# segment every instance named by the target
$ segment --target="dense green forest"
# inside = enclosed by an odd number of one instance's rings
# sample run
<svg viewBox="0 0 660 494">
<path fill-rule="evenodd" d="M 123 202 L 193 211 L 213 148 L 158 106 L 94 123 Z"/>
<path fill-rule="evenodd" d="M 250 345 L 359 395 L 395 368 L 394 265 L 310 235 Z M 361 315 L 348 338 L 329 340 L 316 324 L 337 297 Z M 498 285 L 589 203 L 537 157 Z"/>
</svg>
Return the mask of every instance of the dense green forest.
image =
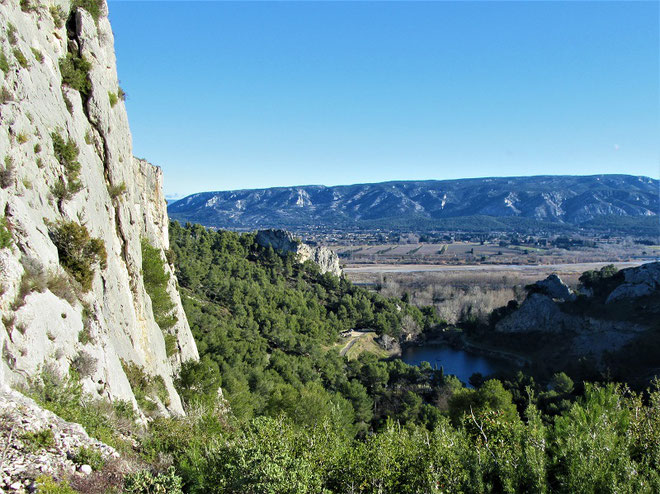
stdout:
<svg viewBox="0 0 660 494">
<path fill-rule="evenodd" d="M 177 385 L 192 414 L 186 419 L 156 419 L 143 446 L 145 454 L 169 453 L 189 492 L 593 492 L 652 492 L 660 489 L 660 394 L 657 390 L 636 394 L 619 385 L 574 384 L 563 372 L 555 375 L 548 386 L 520 373 L 502 381 L 488 379 L 474 389 L 465 388 L 457 379 L 427 365 L 412 367 L 397 359 L 386 361 L 365 353 L 353 362 L 339 356 L 335 343 L 341 330 L 368 327 L 397 337 L 411 317 L 422 331 L 440 324 L 431 309 L 417 309 L 398 299 L 387 299 L 328 274 L 322 275 L 313 263 L 298 264 L 293 258 L 255 244 L 255 235 L 206 230 L 202 226 L 171 224 L 171 259 L 175 264 L 185 308 L 202 357 L 200 363 L 185 364 Z M 221 383 L 231 413 L 214 413 L 215 389 Z"/>
</svg>

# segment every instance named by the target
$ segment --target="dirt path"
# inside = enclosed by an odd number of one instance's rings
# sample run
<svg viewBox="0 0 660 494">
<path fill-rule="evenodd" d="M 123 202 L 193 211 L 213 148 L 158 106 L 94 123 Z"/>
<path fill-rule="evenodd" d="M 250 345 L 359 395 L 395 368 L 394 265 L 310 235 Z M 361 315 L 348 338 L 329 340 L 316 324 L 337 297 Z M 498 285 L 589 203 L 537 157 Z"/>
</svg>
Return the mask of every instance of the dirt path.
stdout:
<svg viewBox="0 0 660 494">
<path fill-rule="evenodd" d="M 358 340 L 365 336 L 369 332 L 351 331 L 349 337 L 351 338 L 346 344 L 340 351 L 340 356 L 345 356 L 347 353 Z"/>
</svg>

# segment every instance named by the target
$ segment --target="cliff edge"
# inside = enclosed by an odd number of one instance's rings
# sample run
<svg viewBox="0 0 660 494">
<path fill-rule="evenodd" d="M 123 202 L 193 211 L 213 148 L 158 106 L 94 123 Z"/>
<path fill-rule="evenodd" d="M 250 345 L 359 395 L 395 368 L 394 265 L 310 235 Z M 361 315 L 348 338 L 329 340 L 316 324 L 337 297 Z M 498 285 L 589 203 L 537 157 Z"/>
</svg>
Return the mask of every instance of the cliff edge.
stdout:
<svg viewBox="0 0 660 494">
<path fill-rule="evenodd" d="M 162 191 L 162 170 L 133 156 L 131 137 L 121 89 L 118 84 L 112 33 L 104 0 L 85 2 L 85 9 L 65 0 L 44 4 L 33 1 L 6 0 L 0 4 L 0 73 L 3 77 L 0 89 L 0 227 L 0 349 L 0 387 L 24 384 L 46 369 L 64 375 L 75 368 L 86 391 L 110 400 L 123 399 L 137 404 L 129 375 L 131 370 L 163 384 L 167 392 L 145 397 L 165 413 L 183 413 L 182 404 L 173 385 L 173 376 L 182 362 L 199 356 L 177 292 L 175 276 L 166 256 L 169 243 L 166 204 Z M 147 260 L 162 272 L 157 301 L 144 275 Z"/>
</svg>

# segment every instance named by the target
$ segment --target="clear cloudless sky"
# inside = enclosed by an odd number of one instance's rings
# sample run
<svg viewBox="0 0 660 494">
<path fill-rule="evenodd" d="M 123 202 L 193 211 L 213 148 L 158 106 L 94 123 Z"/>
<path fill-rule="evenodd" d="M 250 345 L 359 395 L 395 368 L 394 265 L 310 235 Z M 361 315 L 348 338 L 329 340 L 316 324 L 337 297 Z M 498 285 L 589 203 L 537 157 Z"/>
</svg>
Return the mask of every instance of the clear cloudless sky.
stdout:
<svg viewBox="0 0 660 494">
<path fill-rule="evenodd" d="M 201 191 L 309 184 L 329 185 L 396 180 L 518 175 L 627 173 L 658 178 L 660 167 L 659 2 L 235 2 L 109 1 L 121 85 L 128 95 L 126 101 L 135 154 L 163 167 L 167 195 L 185 195 Z"/>
</svg>

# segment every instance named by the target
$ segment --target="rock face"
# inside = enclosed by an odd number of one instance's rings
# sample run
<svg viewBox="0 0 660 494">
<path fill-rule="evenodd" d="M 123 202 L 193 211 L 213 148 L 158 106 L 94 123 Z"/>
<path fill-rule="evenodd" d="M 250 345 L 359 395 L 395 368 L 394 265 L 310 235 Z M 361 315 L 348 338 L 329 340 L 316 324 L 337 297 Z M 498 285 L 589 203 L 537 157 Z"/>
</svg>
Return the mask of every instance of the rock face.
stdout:
<svg viewBox="0 0 660 494">
<path fill-rule="evenodd" d="M 649 295 L 655 291 L 660 290 L 660 262 L 645 264 L 636 268 L 629 268 L 622 270 L 625 282 L 613 290 L 608 297 L 606 301 L 607 304 L 626 298 L 637 298 L 643 296 Z"/>
<path fill-rule="evenodd" d="M 611 316 L 601 318 L 588 316 L 577 310 L 567 310 L 576 299 L 575 294 L 554 274 L 531 286 L 530 293 L 520 307 L 496 323 L 495 330 L 504 333 L 564 333 L 571 342 L 571 351 L 576 354 L 602 355 L 606 351 L 615 351 L 641 334 L 655 324 L 654 320 L 632 322 L 626 317 L 617 320 Z M 660 263 L 655 262 L 623 270 L 624 282 L 613 289 L 605 299 L 607 305 L 627 298 L 631 299 L 660 293 Z M 593 295 L 589 294 L 585 300 L 591 300 L 596 310 L 591 309 L 591 314 L 603 309 L 602 301 L 593 303 Z"/>
<path fill-rule="evenodd" d="M 544 295 L 546 295 L 552 299 L 560 301 L 570 301 L 575 300 L 576 297 L 572 290 L 555 274 L 550 274 L 545 280 L 539 281 L 534 284 L 534 288 Z"/>
<path fill-rule="evenodd" d="M 301 263 L 310 260 L 318 264 L 322 273 L 328 272 L 337 276 L 342 276 L 342 271 L 339 264 L 338 257 L 335 252 L 326 247 L 321 247 L 311 246 L 302 242 L 291 233 L 283 230 L 261 230 L 257 232 L 256 240 L 258 244 L 264 247 L 271 246 L 274 250 L 286 253 L 293 252 Z"/>
<path fill-rule="evenodd" d="M 173 219 L 200 223 L 210 227 L 243 229 L 280 228 L 290 229 L 374 227 L 384 228 L 406 224 L 455 229 L 465 228 L 465 221 L 447 221 L 452 218 L 470 218 L 470 228 L 480 225 L 493 229 L 520 228 L 521 221 L 504 221 L 515 217 L 570 226 L 613 217 L 657 217 L 658 207 L 658 181 L 652 178 L 623 175 L 597 175 L 593 176 L 562 176 L 504 177 L 451 180 L 403 181 L 328 187 L 316 185 L 262 189 L 206 192 L 191 195 L 171 204 L 168 208 Z M 618 228 L 615 222 L 610 222 L 611 227 Z"/>
<path fill-rule="evenodd" d="M 97 21 L 83 8 L 75 8 L 66 0 L 57 1 L 49 11 L 49 6 L 30 1 L 28 9 L 17 0 L 0 2 L 1 48 L 8 60 L 9 69 L 4 75 L 0 105 L 0 218 L 4 216 L 11 239 L 10 246 L 0 249 L 0 307 L 3 316 L 0 331 L 0 386 L 22 382 L 38 373 L 45 363 L 63 374 L 82 353 L 91 362 L 82 380 L 85 391 L 109 398 L 135 401 L 133 391 L 122 367 L 122 361 L 138 364 L 149 375 L 161 375 L 170 394 L 169 413 L 182 413 L 181 402 L 173 386 L 173 375 L 182 361 L 199 358 L 179 297 L 172 268 L 165 262 L 165 269 L 170 275 L 167 290 L 173 303 L 177 322 L 169 331 L 174 341 L 172 356 L 167 357 L 164 333 L 156 323 L 142 275 L 142 239 L 159 249 L 163 260 L 169 245 L 166 203 L 162 191 L 162 170 L 132 156 L 131 134 L 117 79 L 112 31 L 107 16 L 107 6 L 101 1 L 101 13 Z M 106 263 L 95 265 L 90 289 L 85 292 L 62 266 L 63 261 L 53 240 L 53 229 L 66 222 L 85 226 L 91 238 L 99 239 L 107 254 Z M 66 57 L 89 62 L 89 71 L 73 79 L 62 62 Z M 63 84 L 63 73 L 68 72 L 67 84 Z M 79 177 L 75 177 L 76 162 L 79 166 Z"/>
</svg>

